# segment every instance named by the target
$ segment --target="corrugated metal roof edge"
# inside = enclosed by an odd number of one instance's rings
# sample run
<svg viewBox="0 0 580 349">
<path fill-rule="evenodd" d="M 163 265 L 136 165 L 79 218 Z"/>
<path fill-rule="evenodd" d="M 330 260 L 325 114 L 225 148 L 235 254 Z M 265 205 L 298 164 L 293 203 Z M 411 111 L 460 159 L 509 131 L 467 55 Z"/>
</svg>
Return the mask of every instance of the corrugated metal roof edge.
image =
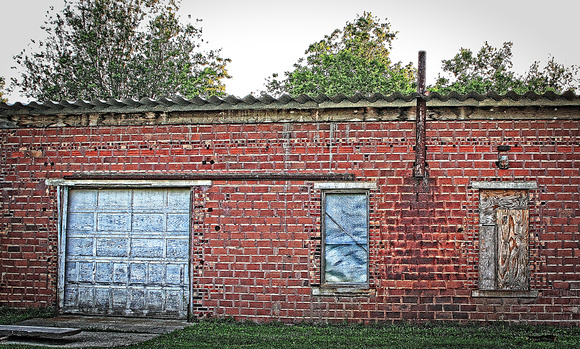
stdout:
<svg viewBox="0 0 580 349">
<path fill-rule="evenodd" d="M 365 107 L 404 107 L 413 106 L 416 98 L 424 98 L 432 106 L 518 106 L 523 105 L 528 106 L 537 105 L 542 106 L 563 105 L 580 106 L 580 96 L 570 91 L 561 94 L 550 92 L 539 94 L 529 92 L 520 95 L 514 92 L 509 92 L 503 95 L 492 92 L 486 94 L 470 93 L 462 95 L 454 92 L 444 95 L 437 93 L 431 93 L 423 97 L 417 93 L 405 95 L 398 93 L 387 95 L 377 93 L 369 95 L 357 94 L 350 96 L 339 94 L 333 97 L 322 94 L 314 97 L 303 95 L 292 97 L 288 95 L 283 95 L 277 98 L 267 95 L 256 97 L 249 95 L 243 98 L 230 95 L 222 98 L 215 96 L 205 99 L 198 97 L 186 99 L 180 96 L 169 98 L 164 97 L 157 99 L 144 98 L 139 100 L 131 99 L 113 99 L 103 100 L 99 99 L 55 102 L 54 101 L 25 103 L 17 102 L 13 104 L 0 103 L 0 115 L 22 115 L 73 114 L 97 112 L 112 112 L 177 111 L 197 111 L 255 109 L 297 109 L 320 108 Z"/>
</svg>

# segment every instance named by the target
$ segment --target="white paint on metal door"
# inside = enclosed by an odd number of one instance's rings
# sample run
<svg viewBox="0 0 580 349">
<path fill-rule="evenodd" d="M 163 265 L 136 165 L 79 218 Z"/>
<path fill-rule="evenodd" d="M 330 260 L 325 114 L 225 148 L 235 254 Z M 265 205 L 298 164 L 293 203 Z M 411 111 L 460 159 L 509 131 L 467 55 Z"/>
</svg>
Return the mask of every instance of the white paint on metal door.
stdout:
<svg viewBox="0 0 580 349">
<path fill-rule="evenodd" d="M 63 217 L 64 247 L 65 255 L 64 288 L 62 304 L 64 312 L 75 313 L 157 317 L 186 318 L 189 300 L 189 270 L 190 190 L 170 188 L 150 189 L 69 189 Z"/>
</svg>

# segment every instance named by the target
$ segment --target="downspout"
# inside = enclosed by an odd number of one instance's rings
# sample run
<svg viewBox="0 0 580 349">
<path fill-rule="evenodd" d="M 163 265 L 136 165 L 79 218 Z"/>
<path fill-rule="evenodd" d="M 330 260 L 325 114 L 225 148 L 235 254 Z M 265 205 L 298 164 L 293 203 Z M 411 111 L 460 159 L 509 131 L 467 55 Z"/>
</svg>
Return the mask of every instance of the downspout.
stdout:
<svg viewBox="0 0 580 349">
<path fill-rule="evenodd" d="M 414 172 L 414 177 L 419 178 L 423 178 L 427 176 L 426 169 L 426 146 L 425 142 L 426 134 L 426 102 L 425 98 L 426 86 L 426 51 L 419 51 L 418 56 L 417 90 L 419 96 L 417 97 L 416 118 L 416 138 Z"/>
</svg>

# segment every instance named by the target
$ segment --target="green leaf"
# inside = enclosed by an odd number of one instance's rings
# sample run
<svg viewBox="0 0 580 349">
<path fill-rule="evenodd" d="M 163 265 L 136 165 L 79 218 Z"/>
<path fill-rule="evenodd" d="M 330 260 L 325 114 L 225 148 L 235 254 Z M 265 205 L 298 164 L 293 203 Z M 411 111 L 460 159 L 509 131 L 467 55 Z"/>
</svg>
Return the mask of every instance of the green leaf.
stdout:
<svg viewBox="0 0 580 349">
<path fill-rule="evenodd" d="M 3 97 L 3 92 L 5 84 L 5 79 L 2 77 L 0 77 L 0 103 L 6 103 L 7 101 L 8 100 Z"/>
</svg>

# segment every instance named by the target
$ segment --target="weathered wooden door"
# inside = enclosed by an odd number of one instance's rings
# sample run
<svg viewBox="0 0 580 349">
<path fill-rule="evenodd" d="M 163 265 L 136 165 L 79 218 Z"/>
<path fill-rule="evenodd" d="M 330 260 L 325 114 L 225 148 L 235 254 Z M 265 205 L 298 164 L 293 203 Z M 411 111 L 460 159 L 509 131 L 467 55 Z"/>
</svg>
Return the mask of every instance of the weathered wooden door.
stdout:
<svg viewBox="0 0 580 349">
<path fill-rule="evenodd" d="M 529 290 L 529 227 L 528 190 L 481 190 L 480 195 L 480 223 L 479 290 Z"/>
<path fill-rule="evenodd" d="M 68 191 L 63 229 L 66 233 L 64 246 L 65 264 L 63 311 L 72 313 L 181 318 L 186 318 L 189 300 L 189 271 L 190 189 L 72 189 Z"/>
</svg>

